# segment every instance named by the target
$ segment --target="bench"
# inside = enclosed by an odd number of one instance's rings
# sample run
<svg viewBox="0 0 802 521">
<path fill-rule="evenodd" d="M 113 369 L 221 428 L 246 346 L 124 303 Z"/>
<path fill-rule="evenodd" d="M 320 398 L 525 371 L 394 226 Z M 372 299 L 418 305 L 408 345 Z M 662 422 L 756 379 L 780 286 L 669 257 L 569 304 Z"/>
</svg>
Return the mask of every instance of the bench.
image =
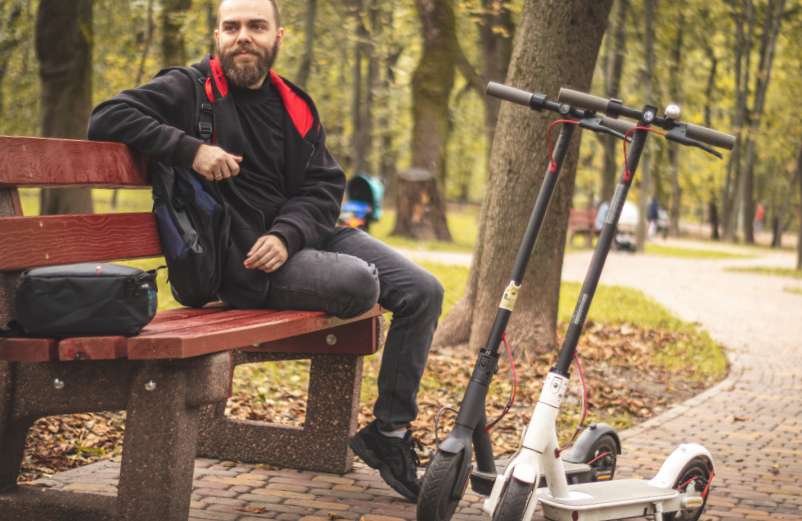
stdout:
<svg viewBox="0 0 802 521">
<path fill-rule="evenodd" d="M 350 471 L 352 458 L 347 440 L 356 430 L 363 356 L 374 353 L 379 346 L 381 313 L 379 306 L 358 317 L 346 321 L 317 312 L 225 309 L 218 304 L 199 309 L 184 308 L 162 312 L 136 337 L 88 337 L 60 339 L 0 338 L 0 520 L 63 520 L 186 521 L 189 512 L 195 455 L 338 473 Z M 23 217 L 17 187 L 74 186 L 148 188 L 143 161 L 119 144 L 0 136 L 0 325 L 12 318 L 15 281 L 21 270 L 37 266 L 162 256 L 152 213 Z M 115 498 L 17 485 L 27 433 L 35 420 L 44 416 L 123 409 L 127 412 L 118 494 Z M 311 359 L 307 404 L 303 428 L 229 419 L 223 412 L 230 393 L 233 371 L 238 364 L 290 359 Z"/>
<path fill-rule="evenodd" d="M 594 227 L 596 216 L 596 210 L 591 208 L 589 209 L 581 209 L 571 208 L 569 213 L 568 232 L 569 236 L 568 243 L 573 244 L 575 235 L 583 235 L 585 238 L 586 246 L 591 248 L 593 238 L 595 231 Z"/>
</svg>

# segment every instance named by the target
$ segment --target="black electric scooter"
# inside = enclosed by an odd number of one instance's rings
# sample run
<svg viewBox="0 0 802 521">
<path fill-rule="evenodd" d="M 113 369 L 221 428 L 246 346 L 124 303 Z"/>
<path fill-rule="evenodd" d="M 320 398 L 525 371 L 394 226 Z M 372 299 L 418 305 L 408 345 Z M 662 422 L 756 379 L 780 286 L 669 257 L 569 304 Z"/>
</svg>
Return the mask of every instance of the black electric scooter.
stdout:
<svg viewBox="0 0 802 521">
<path fill-rule="evenodd" d="M 485 347 L 481 349 L 457 416 L 454 429 L 439 446 L 424 476 L 418 501 L 417 521 L 446 521 L 451 519 L 470 479 L 473 491 L 486 496 L 491 493 L 497 475 L 491 442 L 486 426 L 485 402 L 490 383 L 497 370 L 500 344 L 517 299 L 529 259 L 543 221 L 574 131 L 575 124 L 563 124 L 558 137 L 516 258 L 510 282 L 503 295 Z M 584 431 L 572 449 L 563 456 L 568 481 L 577 483 L 612 478 L 615 469 L 616 455 L 620 453 L 620 442 L 613 428 L 603 424 L 594 424 Z M 526 106 L 536 111 L 549 110 L 585 129 L 608 134 L 624 139 L 626 133 L 633 127 L 633 123 L 616 120 L 551 100 L 544 94 L 528 92 L 492 82 L 487 86 L 487 94 L 508 101 Z M 472 471 L 471 463 L 474 450 L 476 454 L 477 468 Z"/>
</svg>

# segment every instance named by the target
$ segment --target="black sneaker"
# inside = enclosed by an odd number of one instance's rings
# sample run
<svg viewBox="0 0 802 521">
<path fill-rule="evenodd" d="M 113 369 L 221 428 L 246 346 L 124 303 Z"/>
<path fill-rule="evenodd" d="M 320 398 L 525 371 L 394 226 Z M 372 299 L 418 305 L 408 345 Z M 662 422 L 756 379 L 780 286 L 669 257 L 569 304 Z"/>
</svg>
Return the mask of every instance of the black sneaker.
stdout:
<svg viewBox="0 0 802 521">
<path fill-rule="evenodd" d="M 417 474 L 417 467 L 421 464 L 414 448 L 418 443 L 408 430 L 403 438 L 398 438 L 386 436 L 379 431 L 377 422 L 375 420 L 358 432 L 350 441 L 351 448 L 366 464 L 375 469 L 379 470 L 381 476 L 388 485 L 409 501 L 416 502 L 420 489 L 420 484 Z"/>
</svg>

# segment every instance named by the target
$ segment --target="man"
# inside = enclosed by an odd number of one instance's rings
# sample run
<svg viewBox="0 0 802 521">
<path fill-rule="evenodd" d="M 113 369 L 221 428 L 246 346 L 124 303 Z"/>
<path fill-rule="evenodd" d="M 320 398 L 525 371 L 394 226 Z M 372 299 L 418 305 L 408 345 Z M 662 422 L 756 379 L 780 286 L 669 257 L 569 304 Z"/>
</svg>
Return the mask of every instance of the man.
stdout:
<svg viewBox="0 0 802 521">
<path fill-rule="evenodd" d="M 271 70 L 284 36 L 277 0 L 225 0 L 220 4 L 216 54 L 193 66 L 207 77 L 205 88 L 214 100 L 214 144 L 206 144 L 196 137 L 197 110 L 193 80 L 183 71 L 172 68 L 146 85 L 122 93 L 96 107 L 90 123 L 90 139 L 122 141 L 145 155 L 152 164 L 189 168 L 218 187 L 232 212 L 232 234 L 236 235 L 220 293 L 222 300 L 232 306 L 323 310 L 341 316 L 354 316 L 379 303 L 394 314 L 384 349 L 378 383 L 379 395 L 373 411 L 376 419 L 352 438 L 351 447 L 370 466 L 377 469 L 388 484 L 407 499 L 415 501 L 419 490 L 414 442 L 407 427 L 417 414 L 416 396 L 442 302 L 443 290 L 435 278 L 379 241 L 356 229 L 335 227 L 344 188 L 344 172 L 325 148 L 325 135 L 310 96 Z M 236 245 L 251 234 L 249 243 Z M 233 273 L 244 270 L 248 277 Z"/>
</svg>

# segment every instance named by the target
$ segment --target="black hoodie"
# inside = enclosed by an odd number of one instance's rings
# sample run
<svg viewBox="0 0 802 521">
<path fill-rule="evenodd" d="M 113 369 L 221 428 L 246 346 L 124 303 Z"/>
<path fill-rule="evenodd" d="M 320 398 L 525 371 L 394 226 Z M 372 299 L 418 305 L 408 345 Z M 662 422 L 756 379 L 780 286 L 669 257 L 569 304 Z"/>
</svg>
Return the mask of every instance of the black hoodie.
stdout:
<svg viewBox="0 0 802 521">
<path fill-rule="evenodd" d="M 219 184 L 222 194 L 232 211 L 232 243 L 223 277 L 221 296 L 228 304 L 240 307 L 256 307 L 264 304 L 269 276 L 258 270 L 246 270 L 242 264 L 248 251 L 258 237 L 266 233 L 275 233 L 284 239 L 290 256 L 303 248 L 319 248 L 333 230 L 338 216 L 345 184 L 344 172 L 325 147 L 325 135 L 315 106 L 310 97 L 299 88 L 271 71 L 270 79 L 278 89 L 290 117 L 286 117 L 284 144 L 286 202 L 274 216 L 267 216 L 249 204 L 238 194 L 236 177 Z M 196 90 L 189 75 L 172 68 L 141 87 L 125 91 L 96 107 L 90 120 L 89 139 L 122 142 L 148 157 L 150 175 L 158 175 L 158 168 L 177 166 L 191 168 L 197 150 L 203 142 L 197 137 L 198 103 L 195 98 Z M 241 155 L 245 138 L 225 79 L 219 69 L 212 70 L 209 56 L 195 66 L 208 80 L 206 86 L 207 92 L 213 89 L 215 143 L 230 153 Z"/>
</svg>

